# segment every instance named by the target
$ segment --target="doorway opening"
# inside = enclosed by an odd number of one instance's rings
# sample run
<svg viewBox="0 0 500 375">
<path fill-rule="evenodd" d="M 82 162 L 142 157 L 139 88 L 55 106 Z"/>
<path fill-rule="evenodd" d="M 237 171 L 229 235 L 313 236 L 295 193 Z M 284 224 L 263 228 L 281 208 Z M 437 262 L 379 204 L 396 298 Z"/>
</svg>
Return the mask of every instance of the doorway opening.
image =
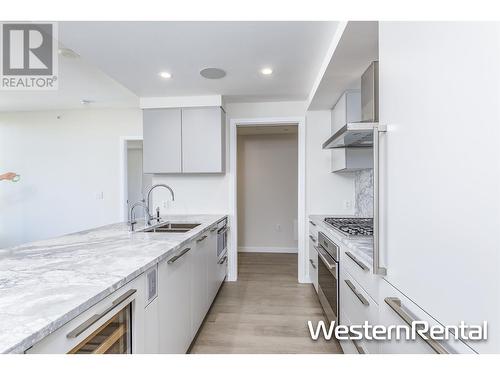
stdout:
<svg viewBox="0 0 500 375">
<path fill-rule="evenodd" d="M 309 282 L 306 264 L 304 243 L 305 213 L 305 135 L 303 118 L 230 120 L 230 142 L 231 146 L 230 165 L 232 206 L 230 218 L 229 260 L 228 281 L 236 281 L 238 277 L 238 258 L 241 262 L 244 271 L 243 262 L 258 259 L 262 261 L 287 264 L 288 273 L 301 283 Z"/>
<path fill-rule="evenodd" d="M 268 126 L 240 127 L 237 131 L 237 194 L 238 216 L 238 252 L 277 253 L 289 253 L 298 254 L 298 235 L 297 220 L 298 210 L 297 203 L 298 185 L 298 134 L 297 127 L 293 125 L 282 125 L 280 126 Z"/>
<path fill-rule="evenodd" d="M 122 218 L 128 221 L 129 219 L 130 207 L 137 202 L 145 199 L 145 195 L 147 188 L 151 186 L 152 182 L 152 175 L 143 173 L 143 139 L 130 137 L 122 140 L 122 163 L 123 167 L 122 180 L 123 191 L 121 199 L 122 213 Z M 140 215 L 144 213 L 137 213 Z"/>
</svg>

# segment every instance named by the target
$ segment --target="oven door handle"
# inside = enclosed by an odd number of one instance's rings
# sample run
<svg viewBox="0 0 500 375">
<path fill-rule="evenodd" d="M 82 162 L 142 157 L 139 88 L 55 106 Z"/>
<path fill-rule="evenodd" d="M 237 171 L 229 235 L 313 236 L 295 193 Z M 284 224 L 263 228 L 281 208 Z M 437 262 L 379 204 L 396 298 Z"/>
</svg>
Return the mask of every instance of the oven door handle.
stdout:
<svg viewBox="0 0 500 375">
<path fill-rule="evenodd" d="M 317 251 L 319 256 L 323 262 L 327 267 L 330 270 L 336 269 L 336 264 L 331 264 L 327 259 L 323 253 L 323 250 L 318 247 L 319 246 L 314 246 L 315 250 Z"/>
</svg>

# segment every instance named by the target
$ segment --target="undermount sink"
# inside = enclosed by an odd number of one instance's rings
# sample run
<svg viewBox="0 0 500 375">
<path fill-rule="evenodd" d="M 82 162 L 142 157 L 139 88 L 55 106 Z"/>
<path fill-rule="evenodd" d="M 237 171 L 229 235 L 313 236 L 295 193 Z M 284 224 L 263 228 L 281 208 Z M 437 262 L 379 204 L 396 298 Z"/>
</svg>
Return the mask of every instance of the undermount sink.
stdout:
<svg viewBox="0 0 500 375">
<path fill-rule="evenodd" d="M 170 222 L 167 222 L 144 229 L 143 232 L 148 232 L 171 233 L 184 233 L 189 231 L 195 228 L 201 224 L 197 223 L 182 223 Z"/>
</svg>

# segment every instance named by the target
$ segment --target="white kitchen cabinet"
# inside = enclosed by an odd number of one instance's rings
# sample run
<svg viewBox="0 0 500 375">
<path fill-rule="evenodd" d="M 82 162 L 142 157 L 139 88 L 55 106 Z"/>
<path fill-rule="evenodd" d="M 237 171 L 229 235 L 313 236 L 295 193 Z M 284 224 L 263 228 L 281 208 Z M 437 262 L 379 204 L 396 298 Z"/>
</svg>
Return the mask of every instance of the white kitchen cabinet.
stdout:
<svg viewBox="0 0 500 375">
<path fill-rule="evenodd" d="M 207 244 L 208 248 L 207 259 L 207 282 L 209 306 L 213 301 L 217 294 L 220 285 L 218 285 L 218 270 L 217 243 L 217 232 L 218 228 L 215 223 L 208 232 Z"/>
<path fill-rule="evenodd" d="M 217 262 L 216 283 L 217 289 L 218 290 L 224 281 L 227 275 L 228 259 L 227 253 L 220 258 Z"/>
<path fill-rule="evenodd" d="M 159 320 L 159 302 L 158 298 L 156 298 L 146 306 L 144 314 L 144 348 L 143 353 L 150 354 L 160 354 L 160 341 Z"/>
<path fill-rule="evenodd" d="M 310 279 L 313 285 L 316 292 L 318 292 L 318 254 L 316 250 L 315 251 L 315 246 L 317 246 L 317 237 L 315 238 L 313 234 L 309 233 L 309 273 Z"/>
<path fill-rule="evenodd" d="M 192 322 L 191 327 L 193 337 L 195 336 L 208 310 L 208 269 L 207 265 L 209 248 L 208 233 L 202 233 L 195 241 L 195 246 L 193 243 L 193 252 L 192 261 L 193 265 L 192 270 L 191 305 L 192 306 L 191 315 Z"/>
<path fill-rule="evenodd" d="M 399 314 L 403 314 L 413 320 L 424 321 L 431 325 L 442 326 L 438 322 L 413 302 L 386 281 L 382 279 L 380 287 L 379 312 L 379 322 L 386 327 L 393 325 L 401 325 L 406 326 L 408 325 Z M 436 353 L 434 349 L 421 338 L 417 336 L 416 340 L 402 340 L 380 341 L 379 347 L 381 353 L 388 354 L 396 353 L 419 354 L 431 354 Z M 468 346 L 458 340 L 451 340 L 441 343 L 447 352 L 451 353 L 468 354 L 472 354 L 475 352 Z M 388 302 L 396 302 L 391 306 Z M 458 320 L 455 324 L 459 324 Z"/>
<path fill-rule="evenodd" d="M 372 264 L 363 259 L 354 251 L 343 245 L 340 252 L 340 262 L 344 270 L 348 272 L 374 300 L 378 300 L 379 292 L 379 285 L 381 280 L 380 276 L 372 274 Z"/>
<path fill-rule="evenodd" d="M 224 110 L 220 107 L 205 107 L 201 108 L 182 108 L 182 173 L 223 173 L 225 170 L 225 115 Z"/>
<path fill-rule="evenodd" d="M 182 151 L 181 136 L 182 132 L 181 123 L 181 109 L 176 108 L 172 109 L 149 109 L 143 110 L 143 169 L 144 173 L 180 173 L 182 170 Z"/>
<path fill-rule="evenodd" d="M 184 246 L 167 260 L 159 264 L 159 288 L 160 292 L 159 305 L 159 316 L 160 352 L 165 353 L 178 354 L 185 353 L 189 347 L 193 336 L 192 333 L 191 314 L 192 308 L 192 298 L 191 294 L 193 275 L 193 261 L 192 257 L 196 255 L 193 248 L 193 243 L 189 243 Z"/>
<path fill-rule="evenodd" d="M 368 354 L 365 346 L 361 341 L 357 340 L 339 340 L 342 350 L 344 354 Z M 350 326 L 351 324 L 350 320 L 346 317 L 343 311 L 341 309 L 340 314 L 340 318 L 341 324 L 346 326 Z"/>
<path fill-rule="evenodd" d="M 340 290 L 340 300 L 341 316 L 344 316 L 347 322 L 341 321 L 340 324 L 354 324 L 361 325 L 366 321 L 373 325 L 378 323 L 378 305 L 355 280 L 349 273 L 341 269 L 339 286 Z M 379 345 L 377 341 L 363 339 L 356 342 L 356 347 L 361 346 L 364 353 L 379 353 Z"/>
<path fill-rule="evenodd" d="M 331 123 L 332 135 L 348 123 L 361 121 L 361 94 L 359 90 L 348 90 L 338 100 L 331 112 Z M 346 172 L 369 168 L 373 168 L 373 152 L 371 148 L 362 148 L 354 149 L 345 148 L 341 149 L 331 149 L 332 159 L 331 166 L 333 172 Z"/>
<path fill-rule="evenodd" d="M 483 342 L 471 342 L 471 346 L 480 353 L 500 353 L 500 256 L 497 233 L 500 226 L 500 117 L 499 104 L 500 60 L 500 25 L 496 23 L 477 23 L 379 22 L 379 59 L 380 123 L 387 125 L 387 132 L 380 136 L 380 145 L 381 265 L 387 269 L 386 279 L 399 290 L 443 324 L 456 324 L 462 320 L 470 324 L 489 323 L 489 339 Z"/>
</svg>

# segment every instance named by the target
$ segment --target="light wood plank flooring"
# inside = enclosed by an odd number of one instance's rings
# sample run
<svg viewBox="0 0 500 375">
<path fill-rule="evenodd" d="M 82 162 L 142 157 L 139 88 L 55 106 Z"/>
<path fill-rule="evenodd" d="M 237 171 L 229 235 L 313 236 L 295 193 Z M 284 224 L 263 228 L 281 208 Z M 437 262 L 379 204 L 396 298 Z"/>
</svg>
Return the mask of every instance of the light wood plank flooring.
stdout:
<svg viewBox="0 0 500 375">
<path fill-rule="evenodd" d="M 191 348 L 190 353 L 342 353 L 337 341 L 328 342 L 324 340 L 313 341 L 310 337 L 307 325 L 308 320 L 315 322 L 324 319 L 323 312 L 312 285 L 297 283 L 297 254 L 251 253 L 239 253 L 238 257 L 239 273 L 237 282 L 228 282 L 224 283 L 201 328 Z"/>
</svg>

